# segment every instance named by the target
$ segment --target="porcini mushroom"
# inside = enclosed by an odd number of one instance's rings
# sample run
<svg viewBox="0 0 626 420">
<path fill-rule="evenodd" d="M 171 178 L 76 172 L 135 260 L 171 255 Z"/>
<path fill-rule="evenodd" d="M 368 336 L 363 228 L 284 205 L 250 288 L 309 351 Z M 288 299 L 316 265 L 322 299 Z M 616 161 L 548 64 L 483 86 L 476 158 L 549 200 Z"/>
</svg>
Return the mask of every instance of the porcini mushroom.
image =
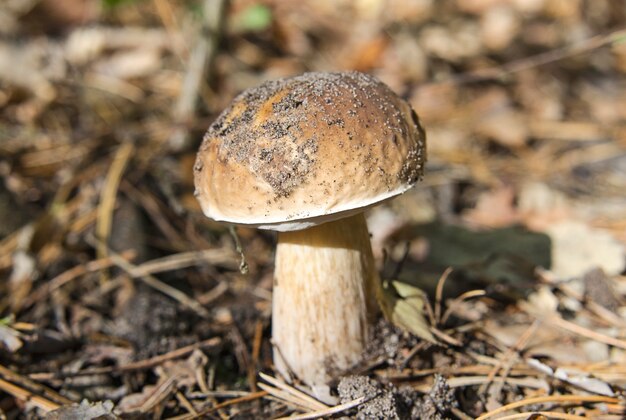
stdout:
<svg viewBox="0 0 626 420">
<path fill-rule="evenodd" d="M 358 72 L 308 73 L 297 77 L 267 82 L 238 96 L 210 127 L 199 150 L 194 170 L 196 194 L 205 215 L 215 220 L 278 231 L 273 298 L 272 330 L 275 367 L 283 374 L 294 373 L 304 382 L 321 393 L 333 377 L 361 361 L 368 338 L 368 325 L 377 313 L 376 294 L 379 289 L 379 279 L 373 258 L 364 212 L 367 208 L 401 194 L 414 185 L 422 175 L 425 158 L 425 134 L 415 113 L 407 103 L 374 77 Z"/>
</svg>

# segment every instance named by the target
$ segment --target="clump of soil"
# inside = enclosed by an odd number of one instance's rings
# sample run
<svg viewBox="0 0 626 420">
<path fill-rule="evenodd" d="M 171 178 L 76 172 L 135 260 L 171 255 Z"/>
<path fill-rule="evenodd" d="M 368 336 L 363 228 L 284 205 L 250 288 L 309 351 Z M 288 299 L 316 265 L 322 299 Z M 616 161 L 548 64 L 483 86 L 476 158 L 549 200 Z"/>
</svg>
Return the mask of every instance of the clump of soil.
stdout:
<svg viewBox="0 0 626 420">
<path fill-rule="evenodd" d="M 434 383 L 429 393 L 421 398 L 419 402 L 414 405 L 410 418 L 417 418 L 439 420 L 450 418 L 452 409 L 458 407 L 458 403 L 452 390 L 447 383 L 444 377 L 440 375 L 435 375 L 434 379 Z M 414 392 L 410 387 L 407 391 Z"/>
<path fill-rule="evenodd" d="M 338 386 L 339 395 L 342 403 L 346 403 L 361 397 L 365 397 L 367 401 L 357 407 L 356 419 L 395 419 L 399 420 L 416 418 L 431 419 L 445 419 L 450 417 L 451 410 L 458 406 L 458 402 L 443 376 L 437 374 L 432 388 L 428 394 L 421 396 L 412 388 L 408 386 L 398 389 L 392 385 L 385 385 L 374 379 L 364 376 L 354 376 L 343 377 Z"/>
<path fill-rule="evenodd" d="M 370 329 L 370 340 L 366 349 L 366 355 L 365 360 L 375 360 L 384 359 L 387 364 L 391 365 L 395 365 L 399 363 L 403 360 L 402 353 L 402 349 L 411 348 L 419 342 L 419 339 L 403 331 L 389 322 L 385 319 L 381 317 Z"/>
<path fill-rule="evenodd" d="M 340 397 L 342 403 L 346 403 L 361 397 L 366 397 L 367 402 L 359 406 L 356 418 L 361 419 L 371 419 L 375 418 L 386 419 L 397 419 L 408 418 L 409 412 L 402 402 L 397 396 L 397 392 L 394 387 L 385 387 L 379 382 L 365 376 L 350 376 L 342 378 L 338 386 L 338 390 Z"/>
</svg>

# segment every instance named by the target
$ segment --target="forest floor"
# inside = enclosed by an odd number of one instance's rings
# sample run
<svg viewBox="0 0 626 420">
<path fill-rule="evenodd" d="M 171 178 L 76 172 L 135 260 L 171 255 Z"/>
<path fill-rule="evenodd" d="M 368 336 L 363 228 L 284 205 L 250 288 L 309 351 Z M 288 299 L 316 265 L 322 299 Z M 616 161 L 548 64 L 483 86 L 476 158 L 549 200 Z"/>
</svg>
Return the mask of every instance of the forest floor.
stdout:
<svg viewBox="0 0 626 420">
<path fill-rule="evenodd" d="M 617 419 L 626 418 L 626 8 L 621 0 L 299 0 L 194 0 L 21 0 L 0 4 L 0 379 L 0 418 L 165 418 L 169 419 L 302 417 L 507 419 L 576 418 Z M 192 167 L 204 131 L 238 93 L 263 81 L 312 71 L 357 70 L 374 74 L 412 104 L 428 132 L 428 162 L 424 179 L 408 193 L 367 213 L 374 251 L 382 277 L 422 289 L 430 299 L 425 316 L 440 340 L 432 345 L 382 318 L 374 325 L 365 362 L 333 383 L 337 402 L 327 404 L 301 394 L 306 388 L 282 378 L 273 370 L 270 322 L 275 234 L 238 227 L 239 252 L 229 227 L 204 218 L 194 197 Z"/>
</svg>

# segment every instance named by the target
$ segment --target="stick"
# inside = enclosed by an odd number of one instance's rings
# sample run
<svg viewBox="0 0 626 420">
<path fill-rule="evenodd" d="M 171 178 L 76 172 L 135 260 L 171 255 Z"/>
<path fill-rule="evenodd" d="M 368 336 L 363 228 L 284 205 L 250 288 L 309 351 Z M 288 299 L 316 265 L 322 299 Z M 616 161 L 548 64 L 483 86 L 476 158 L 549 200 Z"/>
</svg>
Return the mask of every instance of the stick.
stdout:
<svg viewBox="0 0 626 420">
<path fill-rule="evenodd" d="M 493 410 L 478 417 L 476 420 L 485 420 L 495 416 L 498 414 L 523 406 L 546 403 L 570 403 L 574 402 L 581 403 L 619 403 L 619 399 L 610 397 L 578 395 L 552 395 L 550 396 L 529 398 L 508 404 L 497 409 Z"/>
<path fill-rule="evenodd" d="M 126 142 L 122 144 L 117 151 L 112 162 L 106 177 L 104 186 L 100 195 L 100 202 L 98 208 L 96 224 L 96 235 L 99 240 L 99 243 L 96 248 L 97 254 L 100 259 L 107 257 L 107 249 L 106 245 L 111 231 L 114 207 L 115 209 L 116 196 L 123 173 L 134 149 L 133 143 Z M 103 271 L 100 278 L 102 284 L 109 278 Z"/>
<path fill-rule="evenodd" d="M 362 404 L 375 397 L 375 396 L 368 398 L 363 396 L 349 402 L 335 406 L 331 408 L 301 415 L 286 417 L 279 418 L 278 420 L 310 420 L 329 416 L 334 415 L 358 406 Z"/>
</svg>

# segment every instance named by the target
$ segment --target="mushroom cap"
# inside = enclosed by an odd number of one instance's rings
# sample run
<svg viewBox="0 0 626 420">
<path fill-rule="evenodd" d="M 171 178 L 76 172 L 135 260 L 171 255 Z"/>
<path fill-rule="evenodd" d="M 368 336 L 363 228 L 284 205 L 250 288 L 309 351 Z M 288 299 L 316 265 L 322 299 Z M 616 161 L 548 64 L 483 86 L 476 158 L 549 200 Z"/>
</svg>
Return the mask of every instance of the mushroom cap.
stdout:
<svg viewBox="0 0 626 420">
<path fill-rule="evenodd" d="M 205 215 L 215 220 L 279 231 L 298 230 L 351 215 L 404 192 L 415 184 L 422 175 L 426 156 L 425 134 L 417 116 L 408 103 L 400 98 L 387 86 L 372 76 L 357 72 L 307 73 L 296 77 L 267 82 L 240 94 L 209 128 L 200 147 L 194 167 L 196 195 Z"/>
</svg>

